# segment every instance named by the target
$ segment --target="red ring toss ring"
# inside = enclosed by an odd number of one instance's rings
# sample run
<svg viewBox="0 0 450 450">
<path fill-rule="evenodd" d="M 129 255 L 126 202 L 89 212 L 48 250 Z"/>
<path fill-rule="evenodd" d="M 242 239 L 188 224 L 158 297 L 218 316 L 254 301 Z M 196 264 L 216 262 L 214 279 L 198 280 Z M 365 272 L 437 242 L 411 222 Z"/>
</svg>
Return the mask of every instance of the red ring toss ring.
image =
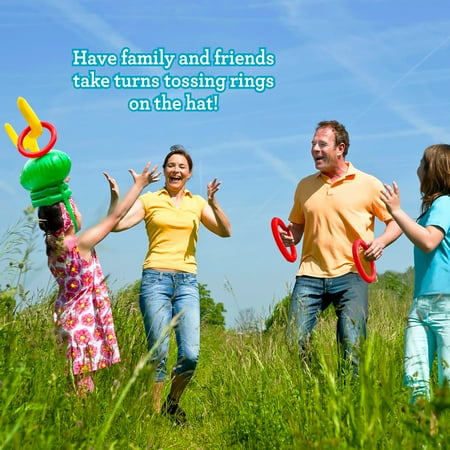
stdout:
<svg viewBox="0 0 450 450">
<path fill-rule="evenodd" d="M 297 251 L 295 245 L 291 245 L 289 248 L 285 246 L 282 240 L 279 232 L 279 228 L 286 232 L 290 233 L 289 229 L 283 222 L 280 218 L 274 217 L 271 221 L 271 227 L 274 238 L 277 245 L 280 251 L 287 261 L 291 262 L 295 262 L 297 258 Z"/>
<path fill-rule="evenodd" d="M 26 136 L 30 133 L 32 127 L 28 126 L 21 132 L 18 138 L 17 145 L 18 150 L 23 156 L 31 158 L 37 158 L 44 155 L 50 151 L 53 147 L 56 141 L 57 136 L 56 129 L 51 123 L 42 121 L 41 123 L 43 127 L 50 131 L 50 139 L 47 145 L 41 150 L 37 152 L 30 152 L 25 149 L 23 145 L 24 140 Z"/>
<path fill-rule="evenodd" d="M 353 258 L 358 272 L 362 279 L 368 283 L 373 283 L 376 279 L 376 270 L 374 261 L 369 261 L 371 273 L 367 273 L 364 268 L 361 261 L 359 249 L 361 246 L 365 251 L 369 247 L 367 243 L 360 239 L 358 239 L 353 242 L 352 249 Z"/>
</svg>

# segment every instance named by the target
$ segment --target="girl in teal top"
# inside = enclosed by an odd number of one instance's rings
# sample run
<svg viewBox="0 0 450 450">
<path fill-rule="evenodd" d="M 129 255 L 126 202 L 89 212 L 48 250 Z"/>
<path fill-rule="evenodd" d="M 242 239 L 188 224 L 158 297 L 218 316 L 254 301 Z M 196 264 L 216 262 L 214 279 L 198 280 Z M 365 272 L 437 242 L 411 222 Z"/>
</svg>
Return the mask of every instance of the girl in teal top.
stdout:
<svg viewBox="0 0 450 450">
<path fill-rule="evenodd" d="M 440 144 L 426 147 L 417 172 L 422 196 L 422 213 L 416 223 L 400 207 L 399 189 L 396 183 L 391 186 L 385 184 L 385 191 L 381 193 L 381 198 L 386 204 L 389 211 L 404 233 L 414 243 L 414 261 L 415 281 L 413 302 L 409 313 L 405 336 L 405 353 L 404 357 L 405 385 L 411 389 L 411 403 L 415 404 L 419 398 L 431 400 L 430 374 L 434 359 L 437 355 L 438 382 L 441 387 L 450 381 L 450 145 Z"/>
</svg>

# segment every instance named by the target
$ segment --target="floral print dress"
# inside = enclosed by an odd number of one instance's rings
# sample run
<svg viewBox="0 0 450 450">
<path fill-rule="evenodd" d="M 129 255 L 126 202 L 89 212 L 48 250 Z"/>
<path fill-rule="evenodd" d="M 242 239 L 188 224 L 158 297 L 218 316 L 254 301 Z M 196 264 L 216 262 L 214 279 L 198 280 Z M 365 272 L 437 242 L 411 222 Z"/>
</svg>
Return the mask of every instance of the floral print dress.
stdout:
<svg viewBox="0 0 450 450">
<path fill-rule="evenodd" d="M 91 253 L 90 261 L 86 261 L 80 254 L 76 242 L 76 237 L 71 240 L 66 240 L 67 250 L 57 258 L 49 258 L 48 265 L 59 286 L 59 291 L 55 307 L 55 319 L 57 331 L 63 340 L 67 342 L 67 357 L 72 364 L 73 375 L 83 374 L 107 367 L 120 361 L 120 355 L 114 327 L 110 301 L 103 273 L 94 249 Z"/>
</svg>

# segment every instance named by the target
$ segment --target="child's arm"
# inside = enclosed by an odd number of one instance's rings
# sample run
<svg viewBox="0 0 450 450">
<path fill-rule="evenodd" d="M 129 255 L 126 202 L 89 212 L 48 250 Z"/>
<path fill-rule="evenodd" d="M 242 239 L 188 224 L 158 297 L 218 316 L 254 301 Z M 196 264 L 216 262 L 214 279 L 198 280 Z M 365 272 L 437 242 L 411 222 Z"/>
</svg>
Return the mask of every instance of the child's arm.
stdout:
<svg viewBox="0 0 450 450">
<path fill-rule="evenodd" d="M 144 210 L 142 204 L 138 198 L 134 203 L 126 214 L 116 225 L 112 231 L 114 232 L 123 231 L 130 228 L 134 226 L 141 221 L 144 217 Z M 109 173 L 103 172 L 108 181 L 110 188 L 110 205 L 108 211 L 108 216 L 112 212 L 117 205 L 119 198 L 119 188 L 117 183 L 115 179 L 109 176 Z"/>
<path fill-rule="evenodd" d="M 117 232 L 123 231 L 129 229 L 133 227 L 139 223 L 144 219 L 145 213 L 143 205 L 141 201 L 138 198 L 127 213 L 115 226 L 112 231 Z"/>
<path fill-rule="evenodd" d="M 97 225 L 83 232 L 77 239 L 77 244 L 82 256 L 87 256 L 93 247 L 105 238 L 125 215 L 137 200 L 142 190 L 148 185 L 159 180 L 160 172 L 156 173 L 157 166 L 150 168 L 150 163 L 147 163 L 142 173 L 138 174 L 131 169 L 129 171 L 133 177 L 134 183 L 130 189 L 123 198 L 105 218 Z"/>
<path fill-rule="evenodd" d="M 388 210 L 394 219 L 411 242 L 421 250 L 426 253 L 429 253 L 437 247 L 444 237 L 444 231 L 439 227 L 431 225 L 424 227 L 420 225 L 411 218 L 401 209 L 400 202 L 400 198 L 398 185 L 394 182 L 392 187 L 386 184 L 384 186 L 386 190 L 381 192 L 381 199 L 386 205 Z"/>
<path fill-rule="evenodd" d="M 110 215 L 113 211 L 117 205 L 119 198 L 119 187 L 115 179 L 111 177 L 110 176 L 107 172 L 103 172 L 103 173 L 107 180 L 109 184 L 110 190 L 110 203 L 107 215 Z"/>
</svg>

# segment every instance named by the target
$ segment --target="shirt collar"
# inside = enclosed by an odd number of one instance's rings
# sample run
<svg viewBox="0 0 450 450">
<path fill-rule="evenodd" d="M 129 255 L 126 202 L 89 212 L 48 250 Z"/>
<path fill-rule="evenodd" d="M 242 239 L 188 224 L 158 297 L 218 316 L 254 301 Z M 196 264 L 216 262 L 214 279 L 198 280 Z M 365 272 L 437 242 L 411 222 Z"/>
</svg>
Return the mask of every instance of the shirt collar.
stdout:
<svg viewBox="0 0 450 450">
<path fill-rule="evenodd" d="M 356 174 L 356 170 L 352 163 L 348 161 L 344 162 L 347 166 L 347 171 L 345 175 L 341 177 L 332 184 L 345 179 L 353 178 Z M 325 180 L 329 180 L 329 178 L 327 175 L 323 174 L 319 171 L 317 174 L 318 179 L 320 177 Z"/>
<path fill-rule="evenodd" d="M 166 188 L 164 187 L 155 193 L 158 195 L 169 195 L 169 194 Z M 192 195 L 190 191 L 186 189 L 184 189 L 183 195 L 187 196 L 192 197 Z"/>
</svg>

